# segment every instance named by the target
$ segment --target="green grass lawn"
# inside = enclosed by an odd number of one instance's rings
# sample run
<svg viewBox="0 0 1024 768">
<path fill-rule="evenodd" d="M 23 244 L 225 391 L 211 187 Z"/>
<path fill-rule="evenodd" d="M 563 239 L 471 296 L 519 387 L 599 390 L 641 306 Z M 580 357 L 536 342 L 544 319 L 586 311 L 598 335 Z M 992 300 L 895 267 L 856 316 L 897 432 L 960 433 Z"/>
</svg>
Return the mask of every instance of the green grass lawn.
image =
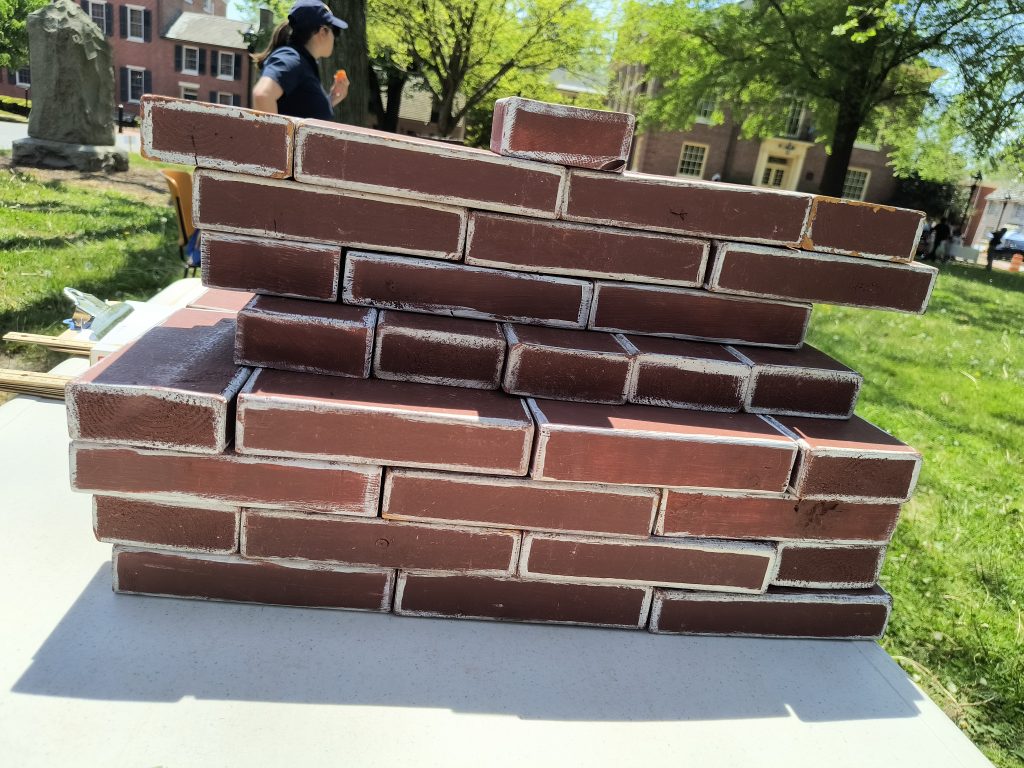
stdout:
<svg viewBox="0 0 1024 768">
<path fill-rule="evenodd" d="M 1024 369 L 1024 276 L 964 266 L 945 266 L 938 281 L 929 312 L 922 316 L 817 306 L 808 339 L 866 376 L 857 412 L 924 452 L 925 462 L 915 497 L 905 508 L 884 569 L 883 582 L 897 600 L 884 646 L 998 766 L 1024 766 Z M 106 298 L 146 298 L 181 275 L 171 209 L 115 194 L 58 183 L 41 183 L 24 174 L 0 175 L 0 329 L 55 333 L 71 311 L 60 290 L 67 284 Z M 8 344 L 6 353 L 39 370 L 60 360 Z"/>
<path fill-rule="evenodd" d="M 176 225 L 171 207 L 147 204 L 124 194 L 99 191 L 59 182 L 39 182 L 28 173 L 5 171 L 0 172 L 0 333 L 12 330 L 54 334 L 62 330 L 61 320 L 71 316 L 72 308 L 61 292 L 65 286 L 75 287 L 104 299 L 146 299 L 182 274 L 176 243 Z M 1 351 L 19 367 L 43 369 L 62 359 L 38 348 L 5 344 Z"/>
<path fill-rule="evenodd" d="M 915 316 L 823 306 L 814 308 L 809 341 L 865 375 L 857 412 L 922 451 L 925 460 L 914 499 L 906 505 L 884 568 L 882 584 L 894 595 L 895 607 L 883 645 L 998 766 L 1024 766 L 1024 398 L 1024 276 L 966 266 L 944 266 L 926 316 Z"/>
</svg>

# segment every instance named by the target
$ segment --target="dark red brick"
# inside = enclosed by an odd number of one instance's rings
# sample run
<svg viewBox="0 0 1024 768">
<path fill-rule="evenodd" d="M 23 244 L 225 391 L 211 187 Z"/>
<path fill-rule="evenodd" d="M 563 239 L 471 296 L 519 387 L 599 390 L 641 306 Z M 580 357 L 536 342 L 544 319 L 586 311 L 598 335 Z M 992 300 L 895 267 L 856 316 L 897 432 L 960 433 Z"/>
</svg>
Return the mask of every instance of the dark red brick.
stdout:
<svg viewBox="0 0 1024 768">
<path fill-rule="evenodd" d="M 863 379 L 861 375 L 812 346 L 807 343 L 797 350 L 772 349 L 748 347 L 730 350 L 752 367 L 744 403 L 744 410 L 755 413 L 846 419 L 852 417 Z"/>
<path fill-rule="evenodd" d="M 425 616 L 607 626 L 636 629 L 645 626 L 649 609 L 650 589 L 636 587 L 578 584 L 508 578 L 400 572 L 395 603 L 395 613 L 407 616 Z"/>
<path fill-rule="evenodd" d="M 923 229 L 924 217 L 923 212 L 869 203 L 816 196 L 813 201 L 802 247 L 808 250 L 911 262 Z"/>
<path fill-rule="evenodd" d="M 753 596 L 664 590 L 655 590 L 650 626 L 651 632 L 705 635 L 730 635 L 764 637 L 797 637 L 835 639 L 877 639 L 884 633 L 892 603 L 891 597 L 878 587 L 869 590 L 831 591 L 798 591 L 772 587 L 766 594 Z"/>
<path fill-rule="evenodd" d="M 254 176 L 281 178 L 291 176 L 295 122 L 289 117 L 235 107 L 145 94 L 141 101 L 141 154 L 148 159 L 242 173 Z"/>
<path fill-rule="evenodd" d="M 805 588 L 838 589 L 870 588 L 877 582 L 885 554 L 885 548 L 877 546 L 855 546 L 832 544 L 802 544 L 781 543 L 779 547 L 778 572 L 771 582 L 775 585 Z"/>
<path fill-rule="evenodd" d="M 193 503 L 197 499 L 241 506 L 279 507 L 362 516 L 377 515 L 381 475 L 381 468 L 312 461 L 242 456 L 229 453 L 215 456 L 116 447 L 85 443 L 72 443 L 70 456 L 72 489 L 121 496 L 142 496 L 147 499 L 177 504 Z"/>
<path fill-rule="evenodd" d="M 865 504 L 820 500 L 803 500 L 790 496 L 764 496 L 714 491 L 701 491 L 681 489 L 665 489 L 662 507 L 655 530 L 658 535 L 765 540 L 778 539 L 857 542 L 887 542 L 894 531 L 899 514 L 899 506 L 895 504 Z"/>
<path fill-rule="evenodd" d="M 734 542 L 712 542 L 695 539 L 654 539 L 636 541 L 537 534 L 529 534 L 524 538 L 520 570 L 521 576 L 587 582 L 635 584 L 742 592 L 764 592 L 777 566 L 775 545 Z"/>
<path fill-rule="evenodd" d="M 646 537 L 650 534 L 653 518 L 662 494 L 656 489 L 544 482 L 507 478 L 402 470 L 388 470 L 383 496 L 382 515 L 387 519 L 428 522 L 440 522 L 520 529 Z"/>
<path fill-rule="evenodd" d="M 261 369 L 238 398 L 237 450 L 241 453 L 297 457 L 497 474 L 526 475 L 534 426 L 522 401 L 505 393 L 374 379 L 347 379 Z"/>
<path fill-rule="evenodd" d="M 630 114 L 549 103 L 517 97 L 506 97 L 495 102 L 490 143 L 491 151 L 501 155 L 582 168 L 621 173 L 626 167 L 635 126 L 635 117 Z"/>
<path fill-rule="evenodd" d="M 797 347 L 802 343 L 810 314 L 810 305 L 764 301 L 741 297 L 734 297 L 691 289 L 597 282 L 589 324 L 590 329 L 687 339 L 783 347 Z"/>
<path fill-rule="evenodd" d="M 505 331 L 509 346 L 502 388 L 508 393 L 536 397 L 585 402 L 620 404 L 625 402 L 632 365 L 632 354 L 613 335 L 594 332 L 506 324 Z"/>
<path fill-rule="evenodd" d="M 378 318 L 373 365 L 374 376 L 380 378 L 483 389 L 499 388 L 505 358 L 506 344 L 500 325 L 494 322 L 389 311 L 380 311 Z"/>
<path fill-rule="evenodd" d="M 336 301 L 338 297 L 338 284 L 342 259 L 340 246 L 296 242 L 204 231 L 200 235 L 203 284 L 213 287 L 315 300 Z"/>
<path fill-rule="evenodd" d="M 95 495 L 93 501 L 93 529 L 97 540 L 117 544 L 226 554 L 238 551 L 240 509 L 233 507 L 207 504 L 164 504 L 141 499 Z"/>
<path fill-rule="evenodd" d="M 312 120 L 301 123 L 296 134 L 295 178 L 302 182 L 473 208 L 552 218 L 556 217 L 566 172 L 545 165 L 498 157 L 486 150 L 331 122 Z"/>
<path fill-rule="evenodd" d="M 348 248 L 370 248 L 442 259 L 459 260 L 463 250 L 466 213 L 461 209 L 331 189 L 288 181 L 280 181 L 209 171 L 195 173 L 194 190 L 195 223 L 201 230 L 212 229 L 251 235 L 338 245 Z"/>
<path fill-rule="evenodd" d="M 196 309 L 182 309 L 132 343 L 101 360 L 68 385 L 66 391 L 70 437 L 74 440 L 87 440 L 145 447 L 168 448 L 199 453 L 221 453 L 234 434 L 230 412 L 234 398 L 252 372 L 233 363 L 235 320 L 234 314 Z"/>
<path fill-rule="evenodd" d="M 628 397 L 629 402 L 640 404 L 713 411 L 736 412 L 742 409 L 751 369 L 725 347 L 721 345 L 646 336 L 631 335 L 623 339 L 633 347 L 635 356 Z"/>
<path fill-rule="evenodd" d="M 740 185 L 714 183 L 628 172 L 619 175 L 574 171 L 570 174 L 566 210 L 563 218 L 568 220 L 720 239 L 797 246 L 801 240 L 812 197 L 804 194 Z"/>
<path fill-rule="evenodd" d="M 348 252 L 342 293 L 346 303 L 451 316 L 577 328 L 584 328 L 590 307 L 592 284 L 586 281 L 481 268 L 378 254 Z"/>
<path fill-rule="evenodd" d="M 256 298 L 239 314 L 234 356 L 237 363 L 255 367 L 279 369 L 340 376 L 369 377 L 377 310 L 335 304 L 266 296 Z"/>
<path fill-rule="evenodd" d="M 881 261 L 731 243 L 718 246 L 708 277 L 708 290 L 748 296 L 889 310 L 921 314 L 926 310 L 937 273 L 934 267 L 918 264 L 898 264 Z"/>
<path fill-rule="evenodd" d="M 532 272 L 683 286 L 698 286 L 702 284 L 710 249 L 708 241 L 654 233 L 473 212 L 470 217 L 465 260 L 467 264 Z"/>
<path fill-rule="evenodd" d="M 114 588 L 115 592 L 306 607 L 334 608 L 386 612 L 390 610 L 395 574 L 392 570 L 318 567 L 308 567 L 297 563 L 283 564 L 247 560 L 240 557 L 144 551 L 114 547 Z"/>
<path fill-rule="evenodd" d="M 298 513 L 244 510 L 242 521 L 241 554 L 251 558 L 284 558 L 341 564 L 444 571 L 465 571 L 510 574 L 517 561 L 520 543 L 520 532 L 445 525 L 431 525 Z"/>
<path fill-rule="evenodd" d="M 796 453 L 796 442 L 758 416 L 747 414 L 727 414 L 631 405 L 617 406 L 530 400 L 539 431 L 531 475 L 536 479 L 668 487 L 701 487 L 780 492 L 787 487 Z"/>
<path fill-rule="evenodd" d="M 916 482 L 921 463 L 921 455 L 883 430 L 854 415 L 849 421 L 828 420 L 792 417 L 782 417 L 779 421 L 799 442 L 800 452 L 793 480 L 793 491 L 802 498 L 895 503 L 902 503 L 909 499 Z"/>
</svg>

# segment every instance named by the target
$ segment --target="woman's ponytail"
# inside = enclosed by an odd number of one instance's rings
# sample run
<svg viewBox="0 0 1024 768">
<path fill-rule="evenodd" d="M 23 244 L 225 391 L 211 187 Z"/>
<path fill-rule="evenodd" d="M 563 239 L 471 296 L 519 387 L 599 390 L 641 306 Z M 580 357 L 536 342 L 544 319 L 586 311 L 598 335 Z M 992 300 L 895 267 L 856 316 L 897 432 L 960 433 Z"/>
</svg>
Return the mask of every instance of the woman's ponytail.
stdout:
<svg viewBox="0 0 1024 768">
<path fill-rule="evenodd" d="M 277 49 L 290 43 L 292 36 L 292 30 L 287 21 L 279 24 L 274 30 L 268 47 L 262 51 L 251 55 L 253 62 L 261 68 L 264 61 Z"/>
</svg>

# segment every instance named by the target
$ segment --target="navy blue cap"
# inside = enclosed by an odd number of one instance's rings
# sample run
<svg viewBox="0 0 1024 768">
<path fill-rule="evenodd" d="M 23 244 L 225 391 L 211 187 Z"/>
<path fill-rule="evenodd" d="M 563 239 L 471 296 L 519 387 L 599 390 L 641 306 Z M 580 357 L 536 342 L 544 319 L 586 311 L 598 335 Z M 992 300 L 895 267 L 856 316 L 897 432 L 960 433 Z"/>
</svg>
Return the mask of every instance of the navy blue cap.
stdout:
<svg viewBox="0 0 1024 768">
<path fill-rule="evenodd" d="M 318 0 L 296 0 L 289 12 L 288 18 L 289 24 L 293 29 L 316 29 L 322 26 L 331 26 L 338 30 L 348 29 L 348 23 L 334 16 L 326 4 Z"/>
</svg>

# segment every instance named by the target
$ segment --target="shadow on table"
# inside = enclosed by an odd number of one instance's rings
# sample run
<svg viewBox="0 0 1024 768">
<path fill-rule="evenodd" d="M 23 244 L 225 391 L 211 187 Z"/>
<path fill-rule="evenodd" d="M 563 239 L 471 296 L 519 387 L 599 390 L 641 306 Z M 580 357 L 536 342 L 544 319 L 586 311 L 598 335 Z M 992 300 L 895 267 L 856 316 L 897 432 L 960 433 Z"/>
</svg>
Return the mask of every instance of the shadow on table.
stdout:
<svg viewBox="0 0 1024 768">
<path fill-rule="evenodd" d="M 17 693 L 101 700 L 171 702 L 182 698 L 432 708 L 559 721 L 665 721 L 796 716 L 803 721 L 833 721 L 916 716 L 920 695 L 890 659 L 869 643 L 662 636 L 619 630 L 412 618 L 353 612 L 283 608 L 113 595 L 108 567 L 101 568 L 34 657 L 33 663 L 12 689 Z"/>
</svg>

